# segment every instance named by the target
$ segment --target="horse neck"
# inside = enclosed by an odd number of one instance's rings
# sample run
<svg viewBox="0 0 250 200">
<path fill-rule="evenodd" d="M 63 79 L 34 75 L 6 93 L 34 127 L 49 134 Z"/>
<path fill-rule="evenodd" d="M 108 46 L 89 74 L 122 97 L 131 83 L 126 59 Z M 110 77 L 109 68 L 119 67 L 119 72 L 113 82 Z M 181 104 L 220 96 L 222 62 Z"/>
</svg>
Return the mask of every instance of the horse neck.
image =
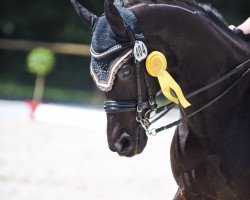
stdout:
<svg viewBox="0 0 250 200">
<path fill-rule="evenodd" d="M 186 75 L 188 73 L 192 82 L 193 89 L 198 88 L 223 74 L 245 60 L 250 57 L 250 46 L 245 42 L 236 36 L 225 27 L 221 27 L 215 23 L 204 13 L 197 11 L 172 5 L 162 4 L 156 4 L 147 5 L 143 4 L 134 9 L 140 26 L 149 44 L 149 49 L 163 51 L 167 57 L 169 64 L 170 73 L 174 74 L 182 82 L 186 83 L 182 85 L 189 93 L 190 88 L 185 81 L 185 77 L 181 77 L 182 74 Z M 195 83 L 197 73 L 203 79 L 199 82 Z"/>
<path fill-rule="evenodd" d="M 167 5 L 154 5 L 150 6 L 146 5 L 142 11 L 137 13 L 137 18 L 144 34 L 148 41 L 150 50 L 159 50 L 164 52 L 167 56 L 169 63 L 169 71 L 180 85 L 186 95 L 187 94 L 204 86 L 214 81 L 250 57 L 250 47 L 242 40 L 233 35 L 226 27 L 221 27 L 210 19 L 206 14 L 187 10 L 186 9 Z M 218 127 L 218 122 L 226 121 L 227 115 L 234 106 L 239 102 L 239 98 L 231 98 L 231 95 L 238 91 L 233 90 L 225 101 L 220 101 L 214 104 L 188 121 L 189 126 L 198 134 L 202 136 L 211 134 L 214 129 Z M 198 109 L 209 101 L 223 92 L 233 81 L 234 75 L 232 78 L 213 88 L 191 99 L 192 107 L 182 112 L 184 116 L 192 112 Z M 220 126 L 217 132 L 222 131 L 224 127 Z M 218 120 L 213 124 L 210 122 Z M 208 128 L 204 132 L 204 127 Z"/>
<path fill-rule="evenodd" d="M 189 93 L 206 85 L 214 81 L 248 59 L 250 58 L 250 45 L 248 44 L 225 27 L 221 27 L 216 24 L 205 17 L 200 18 L 200 25 L 198 24 L 194 27 L 191 28 L 195 29 L 190 33 L 183 33 L 184 37 L 181 39 L 172 40 L 176 48 L 172 52 L 176 52 L 176 56 L 179 62 L 172 68 L 173 73 L 181 84 L 186 93 Z M 227 85 L 225 80 L 224 88 Z M 186 28 L 186 32 L 189 32 L 188 28 Z M 199 27 L 196 31 L 196 27 Z M 223 88 L 222 84 L 220 88 Z"/>
</svg>

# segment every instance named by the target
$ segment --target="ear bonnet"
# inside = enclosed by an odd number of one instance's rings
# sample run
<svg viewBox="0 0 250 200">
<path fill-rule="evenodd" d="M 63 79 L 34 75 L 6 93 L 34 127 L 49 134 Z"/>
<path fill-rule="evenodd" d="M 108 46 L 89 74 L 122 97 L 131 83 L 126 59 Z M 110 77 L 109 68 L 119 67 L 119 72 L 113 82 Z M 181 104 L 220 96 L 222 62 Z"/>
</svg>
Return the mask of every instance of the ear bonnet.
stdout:
<svg viewBox="0 0 250 200">
<path fill-rule="evenodd" d="M 104 5 L 105 15 L 98 18 L 83 7 L 75 0 L 71 0 L 72 3 L 80 16 L 85 23 L 90 25 L 93 31 L 91 47 L 91 64 L 90 68 L 91 74 L 98 88 L 106 92 L 111 90 L 117 72 L 122 66 L 125 63 L 133 56 L 136 67 L 137 75 L 137 90 L 141 92 L 140 79 L 140 64 L 142 60 L 146 59 L 146 67 L 149 74 L 157 77 L 163 94 L 170 100 L 178 104 L 180 102 L 183 107 L 187 107 L 191 105 L 185 98 L 180 87 L 166 70 L 167 62 L 161 62 L 167 59 L 165 57 L 161 52 L 152 52 L 149 57 L 147 54 L 147 48 L 143 42 L 145 39 L 142 33 L 138 29 L 136 17 L 130 10 L 120 5 L 114 4 L 114 0 L 105 0 Z M 177 97 L 176 97 L 171 94 L 171 88 L 175 93 Z"/>
<path fill-rule="evenodd" d="M 132 55 L 132 51 L 133 45 L 131 37 L 137 40 L 144 40 L 142 33 L 138 30 L 137 21 L 134 14 L 130 10 L 125 8 L 120 5 L 114 4 L 122 17 L 124 25 L 126 29 L 126 33 L 124 33 L 124 37 L 119 36 L 115 34 L 110 25 L 105 15 L 101 16 L 98 20 L 93 30 L 93 35 L 91 44 L 91 55 L 92 55 L 90 68 L 91 70 L 91 74 L 98 88 L 106 92 L 112 89 L 112 86 L 117 72 L 122 66 Z"/>
</svg>

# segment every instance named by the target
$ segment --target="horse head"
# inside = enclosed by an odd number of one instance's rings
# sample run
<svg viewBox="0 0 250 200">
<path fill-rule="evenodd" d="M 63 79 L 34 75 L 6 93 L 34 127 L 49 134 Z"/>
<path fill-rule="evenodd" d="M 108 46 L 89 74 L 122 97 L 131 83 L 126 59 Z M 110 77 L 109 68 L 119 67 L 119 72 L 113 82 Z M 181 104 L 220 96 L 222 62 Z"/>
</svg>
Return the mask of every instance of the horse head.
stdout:
<svg viewBox="0 0 250 200">
<path fill-rule="evenodd" d="M 123 156 L 133 156 L 142 152 L 147 142 L 147 131 L 148 125 L 144 120 L 146 115 L 155 109 L 156 105 L 154 100 L 157 94 L 161 89 L 158 79 L 149 75 L 145 68 L 145 64 L 147 57 L 147 52 L 159 51 L 167 60 L 167 71 L 179 85 L 183 90 L 185 95 L 217 79 L 249 56 L 245 49 L 249 48 L 240 37 L 234 36 L 234 32 L 228 29 L 226 25 L 215 12 L 211 11 L 209 7 L 205 6 L 201 6 L 194 2 L 191 7 L 189 3 L 178 1 L 175 5 L 172 0 L 168 5 L 167 1 L 160 1 L 156 4 L 150 1 L 142 2 L 138 4 L 125 6 L 120 4 L 115 3 L 111 0 L 105 0 L 104 7 L 104 15 L 97 17 L 86 9 L 75 0 L 70 0 L 85 24 L 87 24 L 92 30 L 91 53 L 91 74 L 98 88 L 105 92 L 106 100 L 104 107 L 107 113 L 107 132 L 109 148 Z M 191 107 L 187 108 L 180 107 L 183 115 L 191 113 L 195 110 L 202 104 L 212 98 L 207 94 L 200 95 L 190 99 Z M 221 87 L 212 92 L 219 94 L 226 83 Z M 176 98 L 176 94 L 174 94 L 172 98 Z"/>
</svg>

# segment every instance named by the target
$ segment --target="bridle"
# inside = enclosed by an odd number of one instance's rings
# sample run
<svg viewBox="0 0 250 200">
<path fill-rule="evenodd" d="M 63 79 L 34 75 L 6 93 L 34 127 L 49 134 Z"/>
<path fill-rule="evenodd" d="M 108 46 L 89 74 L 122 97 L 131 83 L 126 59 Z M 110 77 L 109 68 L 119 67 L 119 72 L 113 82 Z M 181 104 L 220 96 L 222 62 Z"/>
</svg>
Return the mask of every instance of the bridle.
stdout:
<svg viewBox="0 0 250 200">
<path fill-rule="evenodd" d="M 155 112 L 157 108 L 156 102 L 151 89 L 149 81 L 149 75 L 146 73 L 145 68 L 141 67 L 142 60 L 144 60 L 147 56 L 147 49 L 144 43 L 141 41 L 136 40 L 135 36 L 132 30 L 128 24 L 124 20 L 126 31 L 127 33 L 130 41 L 130 45 L 133 49 L 133 53 L 132 53 L 134 60 L 134 61 L 136 68 L 137 95 L 137 100 L 131 101 L 109 101 L 111 100 L 105 101 L 103 106 L 106 113 L 110 113 L 131 112 L 136 111 L 136 121 L 140 123 L 145 130 L 148 135 L 150 134 L 149 130 L 148 130 L 150 125 L 149 120 L 149 119 L 145 114 L 145 110 L 148 115 L 150 110 L 150 112 Z M 142 74 L 145 82 L 148 99 L 147 100 L 143 100 L 142 95 L 142 84 L 141 86 L 142 80 Z"/>
<path fill-rule="evenodd" d="M 224 96 L 236 85 L 243 79 L 250 70 L 250 60 L 248 60 L 238 66 L 215 81 L 187 95 L 186 96 L 186 100 L 217 85 L 228 78 L 242 70 L 242 71 L 246 70 L 242 75 L 220 94 L 216 97 L 204 105 L 200 108 L 176 121 L 164 126 L 157 128 L 150 129 L 150 126 L 161 118 L 165 115 L 171 110 L 175 107 L 175 103 L 170 103 L 164 106 L 158 107 L 149 82 L 149 75 L 146 71 L 144 66 L 142 66 L 142 62 L 147 56 L 147 49 L 144 43 L 141 41 L 136 40 L 132 30 L 125 20 L 125 25 L 128 36 L 130 41 L 130 45 L 126 45 L 126 47 L 130 46 L 133 50 L 133 56 L 136 69 L 137 95 L 137 99 L 130 101 L 119 101 L 109 100 L 105 101 L 103 106 L 106 113 L 136 112 L 136 121 L 140 123 L 145 130 L 147 135 L 155 135 L 161 131 L 168 129 L 179 124 L 183 121 L 193 116 L 202 111 L 220 99 Z M 142 76 L 146 87 L 147 98 L 145 101 L 142 97 Z M 124 49 L 122 45 L 120 45 L 114 50 Z M 106 54 L 108 55 L 112 53 L 109 49 Z M 101 55 L 105 57 L 105 53 Z"/>
<path fill-rule="evenodd" d="M 188 115 L 183 117 L 178 120 L 171 123 L 165 126 L 158 128 L 149 129 L 150 126 L 164 116 L 177 105 L 172 102 L 164 106 L 157 107 L 155 99 L 151 96 L 147 86 L 147 92 L 149 97 L 148 100 L 142 101 L 141 96 L 141 86 L 137 87 L 138 95 L 137 100 L 131 101 L 105 101 L 103 106 L 106 113 L 132 112 L 136 111 L 136 119 L 142 126 L 145 130 L 148 135 L 152 135 L 154 136 L 161 131 L 166 130 L 181 123 L 182 121 L 186 120 L 191 117 L 202 111 L 220 99 L 224 96 L 245 77 L 250 70 L 250 61 L 249 59 L 215 81 L 187 95 L 186 94 L 186 99 L 196 96 L 196 95 L 205 91 L 217 85 L 223 81 L 227 79 L 238 72 L 242 70 L 247 69 L 242 75 L 227 88 L 219 95 L 212 100 L 207 103 L 200 108 Z M 137 69 L 137 84 L 141 79 Z M 144 73 L 145 84 L 147 84 L 146 77 L 148 73 Z M 157 116 L 153 118 L 149 118 L 151 114 Z M 143 116 L 142 113 L 146 110 L 147 110 Z"/>
</svg>

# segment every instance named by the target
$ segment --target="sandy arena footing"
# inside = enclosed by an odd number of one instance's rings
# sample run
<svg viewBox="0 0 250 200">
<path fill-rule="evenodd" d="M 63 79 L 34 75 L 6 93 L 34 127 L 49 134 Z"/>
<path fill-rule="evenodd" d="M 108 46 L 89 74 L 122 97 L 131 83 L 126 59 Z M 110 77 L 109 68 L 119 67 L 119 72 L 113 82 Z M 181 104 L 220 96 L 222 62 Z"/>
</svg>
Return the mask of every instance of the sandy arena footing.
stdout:
<svg viewBox="0 0 250 200">
<path fill-rule="evenodd" d="M 81 107 L 74 107 L 59 105 L 47 104 L 43 104 L 38 107 L 35 113 L 35 118 L 31 121 L 29 107 L 25 102 L 11 101 L 6 101 L 0 100 L 0 200 L 128 200 L 126 199 L 135 200 L 141 199 L 146 200 L 172 200 L 177 188 L 171 172 L 170 161 L 170 144 L 173 136 L 174 128 L 166 132 L 160 133 L 158 136 L 149 138 L 148 144 L 143 153 L 132 158 L 119 157 L 116 153 L 111 152 L 108 148 L 106 137 L 106 117 L 103 110 L 90 109 Z M 174 111 L 164 119 L 164 123 L 178 119 L 178 112 Z"/>
</svg>

